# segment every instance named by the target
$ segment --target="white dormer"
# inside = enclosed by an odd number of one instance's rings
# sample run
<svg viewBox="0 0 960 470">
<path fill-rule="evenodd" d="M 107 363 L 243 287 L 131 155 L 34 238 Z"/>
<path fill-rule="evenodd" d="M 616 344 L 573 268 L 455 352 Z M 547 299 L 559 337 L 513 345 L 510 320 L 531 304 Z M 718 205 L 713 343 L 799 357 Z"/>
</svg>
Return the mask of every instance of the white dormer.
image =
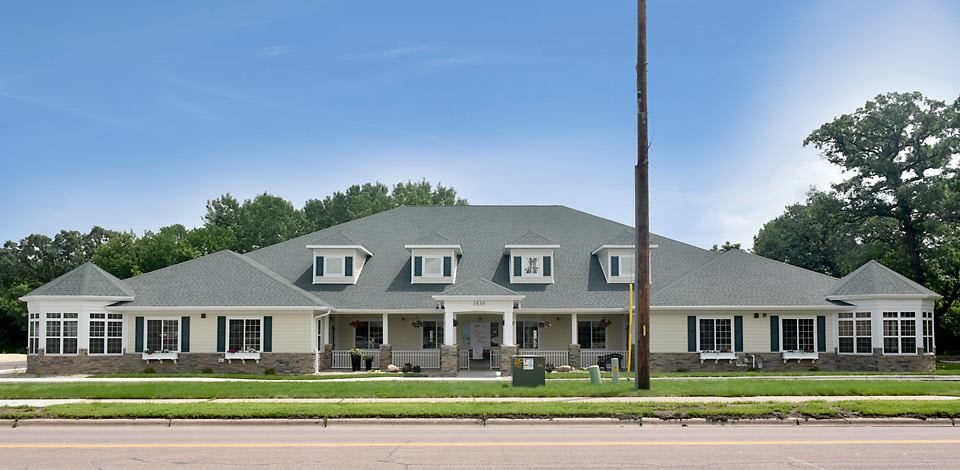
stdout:
<svg viewBox="0 0 960 470">
<path fill-rule="evenodd" d="M 367 259 L 372 256 L 371 252 L 358 243 L 338 232 L 323 238 L 317 243 L 305 246 L 312 251 L 313 259 L 313 284 L 356 284 Z"/>
<path fill-rule="evenodd" d="M 596 255 L 607 283 L 612 284 L 628 284 L 634 282 L 636 277 L 635 245 L 629 242 L 633 240 L 633 232 L 624 231 L 620 236 L 594 250 L 591 254 Z M 658 245 L 650 244 L 649 249 L 658 249 Z M 651 270 L 651 283 L 652 281 L 652 268 Z"/>
<path fill-rule="evenodd" d="M 411 252 L 411 270 L 410 275 L 412 284 L 455 284 L 458 262 L 463 253 L 460 245 L 437 233 L 433 232 L 404 247 Z"/>
<path fill-rule="evenodd" d="M 509 258 L 509 264 L 510 282 L 516 284 L 554 284 L 555 267 L 554 259 L 554 251 L 561 246 L 552 243 L 542 236 L 533 232 L 529 232 L 513 243 L 505 245 L 505 252 Z"/>
</svg>

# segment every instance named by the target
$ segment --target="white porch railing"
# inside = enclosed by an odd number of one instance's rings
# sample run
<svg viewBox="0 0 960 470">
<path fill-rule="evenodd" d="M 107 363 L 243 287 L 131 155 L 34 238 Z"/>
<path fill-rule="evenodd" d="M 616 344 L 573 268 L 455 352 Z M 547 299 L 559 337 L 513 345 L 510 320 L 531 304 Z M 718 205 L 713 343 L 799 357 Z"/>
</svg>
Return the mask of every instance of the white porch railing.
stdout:
<svg viewBox="0 0 960 470">
<path fill-rule="evenodd" d="M 332 360 L 332 369 L 351 369 L 352 367 L 351 359 L 349 350 L 334 350 Z M 363 356 L 370 355 L 374 356 L 373 362 L 373 366 L 375 369 L 379 369 L 380 359 L 380 349 L 363 349 Z M 361 368 L 365 368 L 362 360 L 361 362 Z"/>
<path fill-rule="evenodd" d="M 500 370 L 500 351 L 499 347 L 490 349 L 490 370 Z"/>
<path fill-rule="evenodd" d="M 392 351 L 392 363 L 400 367 L 407 363 L 413 366 L 419 366 L 425 369 L 440 369 L 440 350 L 396 350 Z"/>
<path fill-rule="evenodd" d="M 469 351 L 464 349 L 458 350 L 458 365 L 459 369 L 469 369 L 470 358 Z"/>
<path fill-rule="evenodd" d="M 562 365 L 568 364 L 568 350 L 551 350 L 529 349 L 520 349 L 517 354 L 524 355 L 531 355 L 544 357 L 547 364 L 551 364 L 555 367 Z"/>
<path fill-rule="evenodd" d="M 627 354 L 626 351 L 620 350 L 598 349 L 581 349 L 581 360 L 580 367 L 585 368 L 591 365 L 596 365 L 599 358 L 606 355 L 617 353 L 622 355 L 624 359 L 620 365 L 621 369 L 626 370 L 626 358 Z"/>
</svg>

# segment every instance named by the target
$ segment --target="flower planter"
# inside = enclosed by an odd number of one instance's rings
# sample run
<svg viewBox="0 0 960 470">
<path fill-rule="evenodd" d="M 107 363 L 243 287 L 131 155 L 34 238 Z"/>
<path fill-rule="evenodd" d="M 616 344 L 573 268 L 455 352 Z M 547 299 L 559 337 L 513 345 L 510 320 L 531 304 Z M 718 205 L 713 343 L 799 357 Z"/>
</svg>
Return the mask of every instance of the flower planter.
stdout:
<svg viewBox="0 0 960 470">
<path fill-rule="evenodd" d="M 361 370 L 361 363 L 362 359 L 361 356 L 357 355 L 351 355 L 351 361 L 352 371 L 357 372 Z"/>
<path fill-rule="evenodd" d="M 365 361 L 364 359 L 365 370 L 367 371 L 372 371 L 373 359 L 367 359 Z"/>
<path fill-rule="evenodd" d="M 161 361 L 165 360 L 169 360 L 175 362 L 178 360 L 178 352 L 158 352 L 148 353 L 144 352 L 142 355 L 142 359 L 148 362 L 152 360 Z"/>
<path fill-rule="evenodd" d="M 815 361 L 820 358 L 817 352 L 801 351 L 784 351 L 782 354 L 782 359 L 784 364 L 791 360 L 796 360 L 798 363 L 803 360 L 808 360 Z"/>
<path fill-rule="evenodd" d="M 228 352 L 225 354 L 225 358 L 228 362 L 232 362 L 234 360 L 239 360 L 244 363 L 248 360 L 256 361 L 258 364 L 261 357 L 261 352 L 236 352 L 232 353 Z"/>
</svg>

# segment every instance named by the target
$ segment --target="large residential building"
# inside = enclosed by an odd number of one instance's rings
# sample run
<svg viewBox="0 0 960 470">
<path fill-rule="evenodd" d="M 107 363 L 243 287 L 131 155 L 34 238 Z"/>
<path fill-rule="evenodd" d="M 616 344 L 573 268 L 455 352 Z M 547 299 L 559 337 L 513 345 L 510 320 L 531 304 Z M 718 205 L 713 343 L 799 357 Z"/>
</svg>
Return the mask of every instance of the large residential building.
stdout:
<svg viewBox="0 0 960 470">
<path fill-rule="evenodd" d="M 628 344 L 628 288 L 634 277 L 634 231 L 627 226 L 562 206 L 430 206 L 397 208 L 244 254 L 224 251 L 121 281 L 89 262 L 24 296 L 29 312 L 28 373 L 47 374 L 140 371 L 181 371 L 310 373 L 351 367 L 349 350 L 358 348 L 378 366 L 411 364 L 447 376 L 466 370 L 509 370 L 510 356 L 519 353 L 542 355 L 550 365 L 588 366 L 614 353 L 625 355 Z M 933 309 L 937 294 L 873 261 L 840 279 L 740 251 L 717 253 L 651 234 L 651 358 L 653 370 L 735 370 L 742 366 L 771 370 L 933 370 L 934 362 Z"/>
</svg>

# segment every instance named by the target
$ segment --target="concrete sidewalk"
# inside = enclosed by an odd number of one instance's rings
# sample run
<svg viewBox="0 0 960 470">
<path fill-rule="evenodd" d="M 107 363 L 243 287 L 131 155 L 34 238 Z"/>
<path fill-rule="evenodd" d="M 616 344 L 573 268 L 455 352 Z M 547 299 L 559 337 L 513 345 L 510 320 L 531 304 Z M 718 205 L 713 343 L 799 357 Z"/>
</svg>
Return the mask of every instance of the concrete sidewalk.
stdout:
<svg viewBox="0 0 960 470">
<path fill-rule="evenodd" d="M 459 397 L 437 398 L 289 398 L 225 399 L 12 399 L 0 400 L 0 407 L 21 406 L 41 407 L 64 404 L 124 403 L 133 404 L 162 404 L 207 403 L 223 404 L 236 403 L 267 403 L 319 404 L 380 403 L 390 404 L 411 403 L 634 403 L 639 404 L 662 403 L 755 403 L 759 402 L 798 403 L 817 401 L 833 402 L 846 401 L 897 401 L 908 400 L 925 401 L 958 400 L 960 396 L 935 396 L 920 395 L 916 396 L 765 396 L 743 397 L 673 397 L 669 396 L 649 397 Z"/>
</svg>

